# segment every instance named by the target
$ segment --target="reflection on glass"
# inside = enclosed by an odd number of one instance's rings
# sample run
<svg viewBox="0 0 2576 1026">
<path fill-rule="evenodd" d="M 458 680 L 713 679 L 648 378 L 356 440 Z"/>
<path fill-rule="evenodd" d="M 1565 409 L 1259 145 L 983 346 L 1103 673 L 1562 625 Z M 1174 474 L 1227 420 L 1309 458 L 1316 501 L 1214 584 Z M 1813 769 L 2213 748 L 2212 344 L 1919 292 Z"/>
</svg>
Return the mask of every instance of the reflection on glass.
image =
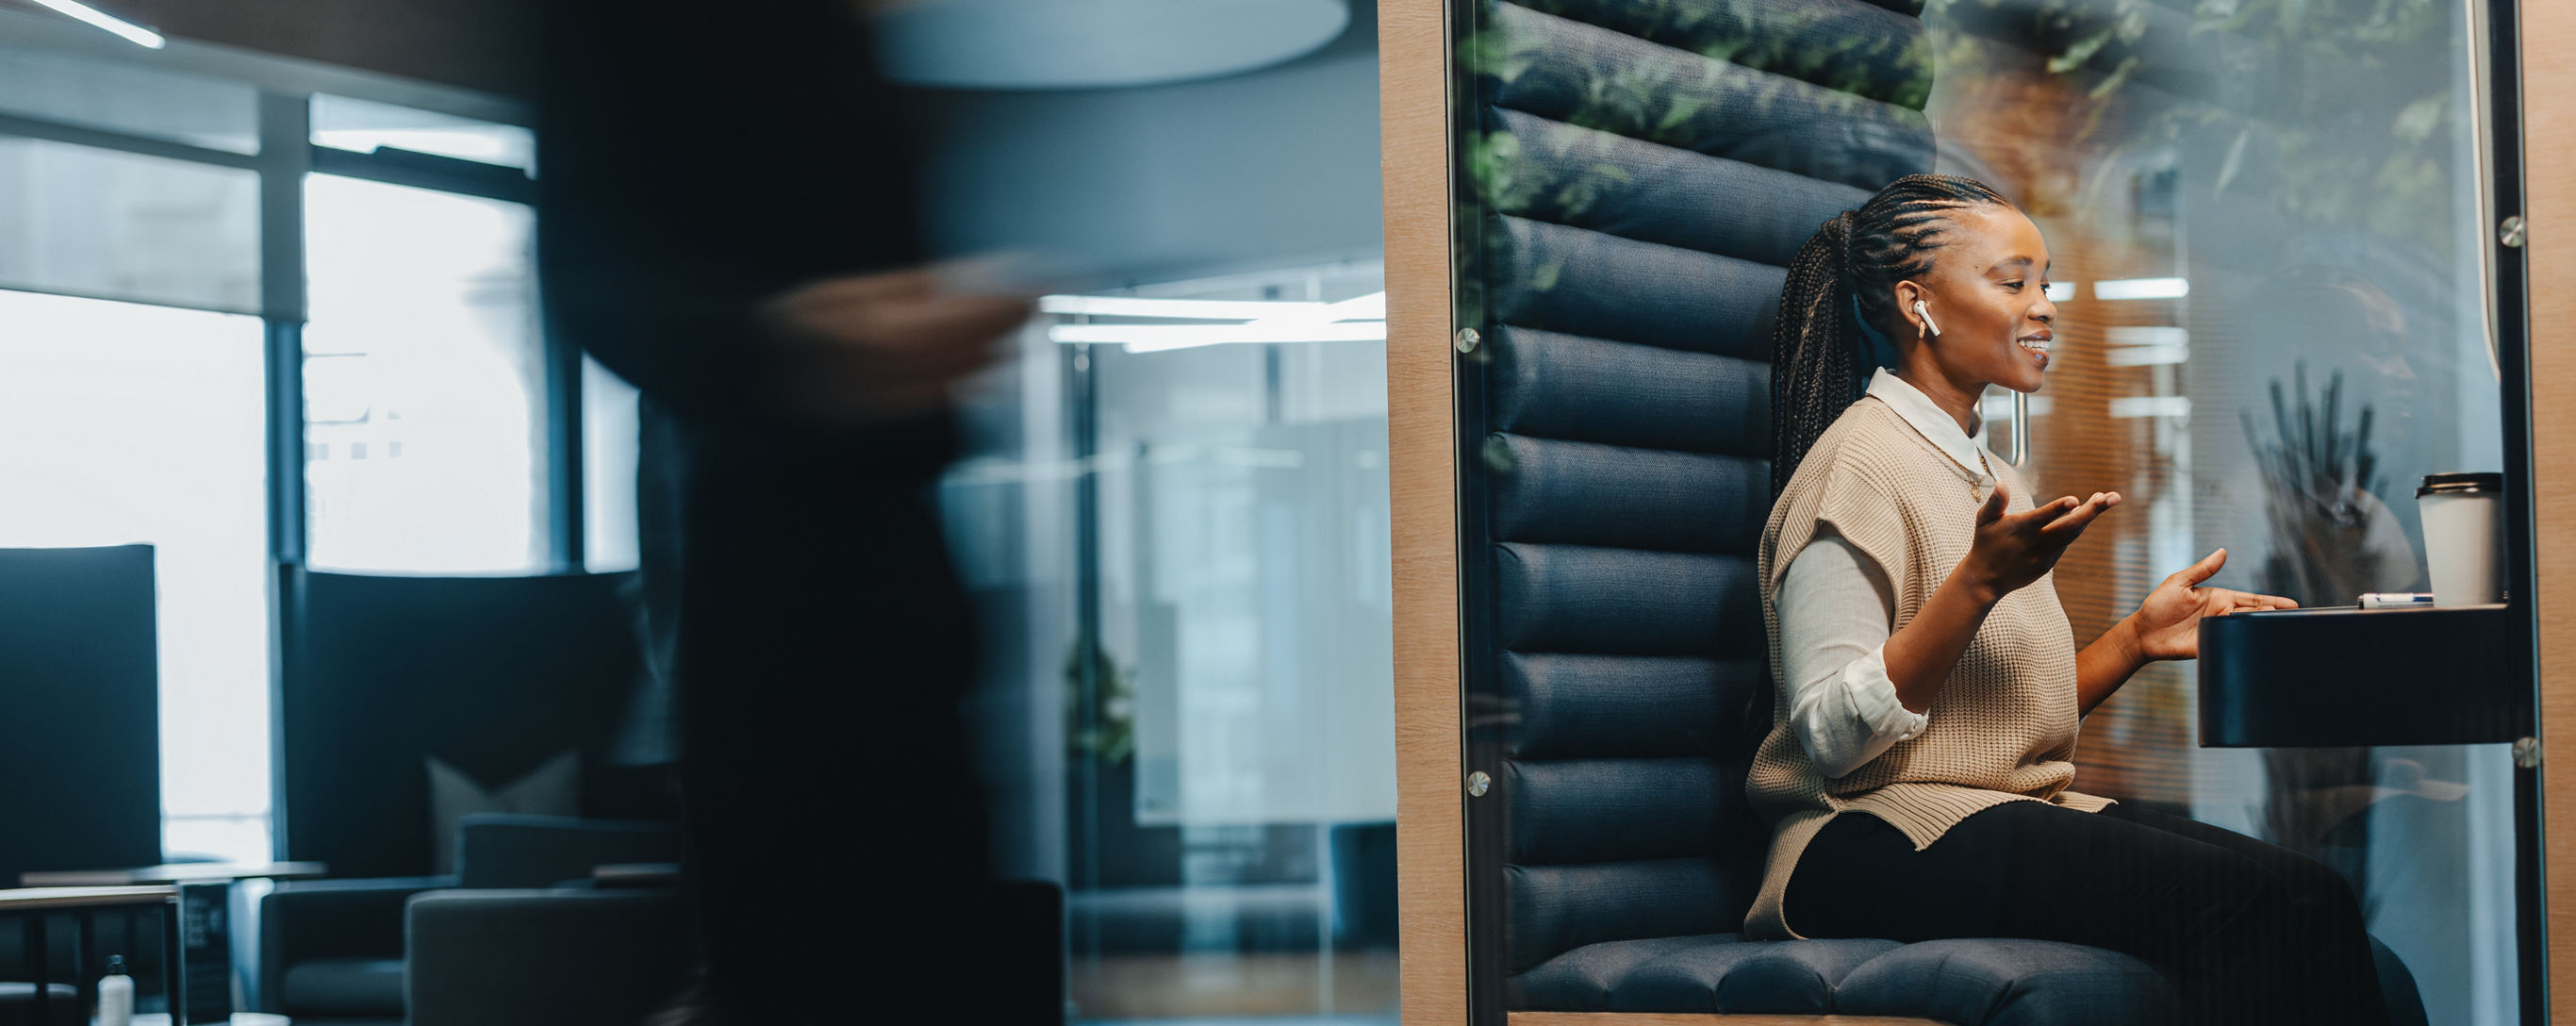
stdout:
<svg viewBox="0 0 2576 1026">
<path fill-rule="evenodd" d="M 257 90 L 251 85 L 92 57 L 0 46 L 0 112 L 53 122 L 118 131 L 238 153 L 257 152 L 256 110 Z"/>
<path fill-rule="evenodd" d="M 164 853 L 252 860 L 269 858 L 268 577 L 262 328 L 255 318 L 11 292 L 0 294 L 0 435 L 0 492 L 42 500 L 0 502 L 0 546 L 35 547 L 147 543 L 156 547 Z"/>
<path fill-rule="evenodd" d="M 953 470 L 941 493 L 961 568 L 991 617 L 988 637 L 1028 639 L 1025 650 L 995 650 L 987 689 L 996 740 L 1023 764 L 1000 785 L 1004 865 L 1067 883 L 1074 1011 L 1079 1022 L 1291 1016 L 1302 1022 L 1392 1022 L 1395 1012 L 1392 675 L 1382 268 L 1373 262 L 1120 291 L 1117 305 L 1058 298 L 968 410 L 977 454 Z M 1223 310 L 1174 301 L 1236 301 Z"/>
<path fill-rule="evenodd" d="M 311 107 L 311 142 L 320 146 L 365 153 L 384 147 L 523 169 L 533 169 L 535 148 L 533 132 L 528 128 L 331 95 L 315 95 Z"/>
<path fill-rule="evenodd" d="M 2067 296 L 2046 391 L 2033 409 L 2037 478 L 2049 493 L 2119 488 L 2132 504 L 2094 529 L 2058 568 L 2059 590 L 2080 638 L 2104 629 L 2168 572 L 2221 545 L 2231 558 L 2215 584 L 2287 595 L 2309 605 L 2351 605 L 2359 593 L 2426 587 L 2414 483 L 2425 473 L 2502 467 L 2498 379 L 2487 344 L 2468 26 L 2463 5 L 2328 2 L 2297 5 L 2054 4 L 2052 20 L 2020 7 L 1937 2 L 1928 14 L 1939 59 L 1929 114 L 1941 141 L 1941 170 L 1982 178 L 2015 198 L 2045 228 Z M 2154 665 L 2088 721 L 2078 759 L 2083 790 L 2176 810 L 2314 855 L 2345 873 L 2361 898 L 2373 929 L 2414 971 L 2434 1023 L 2504 1022 L 2513 1015 L 2510 772 L 2500 747 L 2239 752 L 2196 749 L 2192 664 Z"/>
<path fill-rule="evenodd" d="M 305 338 L 306 435 L 310 560 L 319 569 L 401 572 L 536 572 L 546 563 L 542 366 L 533 304 L 532 215 L 521 205 L 316 174 L 306 185 L 311 318 Z"/>
<path fill-rule="evenodd" d="M 139 156 L 48 141 L 0 136 L 0 287 L 243 312 L 256 312 L 259 296 L 257 177 L 255 172 Z"/>
</svg>

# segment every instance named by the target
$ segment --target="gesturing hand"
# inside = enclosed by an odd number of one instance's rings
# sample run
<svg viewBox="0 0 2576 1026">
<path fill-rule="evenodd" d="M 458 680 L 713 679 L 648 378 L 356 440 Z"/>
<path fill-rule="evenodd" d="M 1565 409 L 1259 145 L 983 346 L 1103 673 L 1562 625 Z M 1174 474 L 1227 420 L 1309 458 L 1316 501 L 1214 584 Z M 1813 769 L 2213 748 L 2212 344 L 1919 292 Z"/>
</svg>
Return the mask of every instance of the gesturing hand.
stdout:
<svg viewBox="0 0 2576 1026">
<path fill-rule="evenodd" d="M 926 413 L 945 404 L 951 386 L 997 357 L 996 342 L 1031 316 L 1033 305 L 1024 298 L 960 293 L 943 287 L 934 269 L 914 269 L 827 279 L 772 297 L 759 311 L 769 330 L 767 361 L 772 393 L 781 410 L 797 418 L 837 426 L 856 426 Z"/>
<path fill-rule="evenodd" d="M 2149 660 L 2193 659 L 2197 657 L 2197 628 L 2201 618 L 2245 611 L 2298 608 L 2298 604 L 2288 598 L 2198 586 L 2219 571 L 2227 559 L 2223 547 L 2195 564 L 2165 578 L 2150 594 L 2133 617 L 2140 655 Z"/>
<path fill-rule="evenodd" d="M 2117 492 L 2094 493 L 2082 502 L 2069 495 L 2022 513 L 2006 513 L 2009 499 L 2005 486 L 1998 480 L 1994 492 L 1978 510 L 1974 542 L 1960 569 L 1988 602 L 1997 600 L 2045 575 L 2095 518 L 2121 501 Z"/>
</svg>

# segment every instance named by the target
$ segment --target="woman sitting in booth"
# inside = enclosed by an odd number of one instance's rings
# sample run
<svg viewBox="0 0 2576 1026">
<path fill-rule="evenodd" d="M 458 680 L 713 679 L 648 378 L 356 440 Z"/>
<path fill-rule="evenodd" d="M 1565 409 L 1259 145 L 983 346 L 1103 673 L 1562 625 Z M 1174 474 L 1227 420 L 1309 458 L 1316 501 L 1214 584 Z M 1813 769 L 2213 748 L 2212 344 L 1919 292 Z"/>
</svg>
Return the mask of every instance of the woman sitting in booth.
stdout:
<svg viewBox="0 0 2576 1026">
<path fill-rule="evenodd" d="M 2286 599 L 2200 586 L 2224 565 L 2224 549 L 2165 579 L 2134 613 L 2080 651 L 2052 584 L 2051 567 L 2089 524 L 2121 502 L 2116 491 L 2032 503 L 2028 483 L 1982 445 L 1977 400 L 1990 384 L 2028 393 L 2040 390 L 2055 330 L 2047 245 L 2032 220 L 1991 188 L 1966 178 L 1914 174 L 1824 224 L 1791 264 L 1773 342 L 1774 501 L 1758 562 L 1772 649 L 1775 717 L 1748 773 L 1747 792 L 1774 828 L 1768 866 L 1746 930 L 1763 937 L 2025 937 L 2106 947 L 2148 960 L 2174 981 L 2194 1023 L 2386 1023 L 2362 916 L 2349 887 L 2322 863 L 2216 827 L 2069 791 L 2080 721 L 2150 660 L 2194 658 L 2201 617 L 2294 606 Z M 1863 325 L 1892 341 L 1894 366 L 1876 368 Z"/>
</svg>

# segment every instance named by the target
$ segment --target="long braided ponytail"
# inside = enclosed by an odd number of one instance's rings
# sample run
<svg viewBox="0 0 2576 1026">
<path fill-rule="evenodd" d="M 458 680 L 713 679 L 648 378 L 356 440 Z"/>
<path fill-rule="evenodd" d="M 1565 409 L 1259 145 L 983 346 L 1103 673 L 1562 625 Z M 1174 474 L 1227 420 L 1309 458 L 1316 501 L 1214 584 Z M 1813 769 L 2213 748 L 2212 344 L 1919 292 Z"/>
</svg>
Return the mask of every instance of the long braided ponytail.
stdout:
<svg viewBox="0 0 2576 1026">
<path fill-rule="evenodd" d="M 1942 175 L 1910 175 L 1888 185 L 1857 209 L 1843 212 L 1822 225 L 1790 263 L 1774 331 L 1771 391 L 1772 495 L 1781 493 L 1810 447 L 1863 391 L 1872 362 L 1864 359 L 1863 320 L 1885 331 L 1897 323 L 1891 291 L 1897 282 L 1928 273 L 1951 210 L 1978 205 L 2011 205 L 1999 192 L 1970 178 Z"/>
</svg>

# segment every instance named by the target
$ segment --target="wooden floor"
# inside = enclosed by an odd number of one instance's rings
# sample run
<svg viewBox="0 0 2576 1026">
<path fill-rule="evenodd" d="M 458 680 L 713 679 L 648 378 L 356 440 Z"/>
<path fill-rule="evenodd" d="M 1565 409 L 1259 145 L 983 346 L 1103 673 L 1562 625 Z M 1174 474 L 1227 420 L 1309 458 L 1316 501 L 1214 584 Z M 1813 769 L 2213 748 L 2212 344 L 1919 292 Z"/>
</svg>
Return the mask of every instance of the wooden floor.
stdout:
<svg viewBox="0 0 2576 1026">
<path fill-rule="evenodd" d="M 1685 1013 L 1607 1013 L 1515 1012 L 1508 1015 L 1509 1026 L 1944 1026 L 1937 1021 L 1912 1017 L 1776 1015 L 1732 1015 Z"/>
<path fill-rule="evenodd" d="M 1246 954 L 1223 952 L 1097 956 L 1077 956 L 1070 967 L 1070 990 L 1081 1019 L 1106 1019 L 1185 1017 L 1257 1017 L 1394 1012 L 1398 1006 L 1399 959 L 1394 951 L 1335 953 L 1324 959 L 1311 952 Z"/>
</svg>

